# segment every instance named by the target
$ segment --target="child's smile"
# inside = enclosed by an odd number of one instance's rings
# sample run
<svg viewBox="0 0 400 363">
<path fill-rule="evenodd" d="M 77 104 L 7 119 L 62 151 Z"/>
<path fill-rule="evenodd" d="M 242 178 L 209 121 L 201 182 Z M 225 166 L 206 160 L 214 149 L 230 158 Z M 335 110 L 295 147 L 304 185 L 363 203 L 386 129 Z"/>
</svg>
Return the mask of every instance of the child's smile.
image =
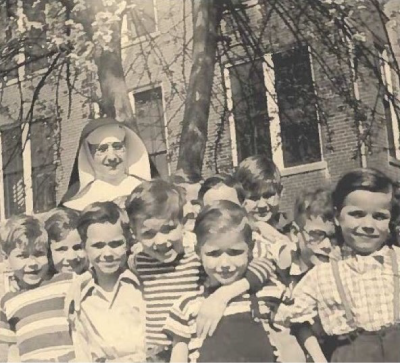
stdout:
<svg viewBox="0 0 400 363">
<path fill-rule="evenodd" d="M 240 279 L 244 274 L 247 268 L 249 261 L 249 247 L 243 240 L 241 235 L 230 233 L 216 235 L 213 239 L 208 240 L 201 248 L 201 258 L 204 269 L 210 279 L 211 285 L 228 285 Z"/>
<path fill-rule="evenodd" d="M 255 195 L 245 199 L 245 201 L 243 205 L 249 214 L 252 215 L 255 220 L 259 221 L 266 222 L 270 221 L 273 216 L 279 211 L 279 193 L 265 193 L 260 196 Z"/>
<path fill-rule="evenodd" d="M 369 254 L 380 249 L 389 237 L 389 224 L 391 217 L 391 203 L 392 197 L 391 193 L 386 193 L 372 192 L 364 190 L 355 190 L 346 197 L 343 207 L 338 215 L 337 220 L 341 228 L 343 237 L 345 243 L 356 252 L 360 254 Z"/>
<path fill-rule="evenodd" d="M 183 237 L 183 232 L 182 225 L 177 221 L 155 218 L 150 218 L 143 221 L 141 226 L 137 228 L 138 234 L 137 239 L 142 243 L 144 252 L 150 256 L 162 262 L 167 263 L 173 262 L 179 254 L 183 253 L 183 245 L 182 241 Z"/>
</svg>

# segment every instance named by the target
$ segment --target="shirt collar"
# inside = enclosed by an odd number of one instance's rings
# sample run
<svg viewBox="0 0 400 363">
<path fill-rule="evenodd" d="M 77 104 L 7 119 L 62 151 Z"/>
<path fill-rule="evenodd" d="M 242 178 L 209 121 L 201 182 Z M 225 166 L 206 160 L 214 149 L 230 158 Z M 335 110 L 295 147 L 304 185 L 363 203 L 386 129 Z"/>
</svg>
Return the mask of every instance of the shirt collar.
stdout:
<svg viewBox="0 0 400 363">
<path fill-rule="evenodd" d="M 343 258 L 345 259 L 349 266 L 358 271 L 361 272 L 375 268 L 379 268 L 382 267 L 385 261 L 389 255 L 390 248 L 386 245 L 380 249 L 366 256 L 357 254 L 353 251 L 343 250 Z"/>
<path fill-rule="evenodd" d="M 87 273 L 91 274 L 87 283 L 83 286 L 81 294 L 81 302 L 86 298 L 91 295 L 95 292 L 98 292 L 99 295 L 108 300 L 104 295 L 101 288 L 97 285 L 95 272 L 92 266 Z M 137 276 L 131 271 L 127 267 L 120 275 L 117 281 L 113 291 L 112 298 L 110 302 L 110 306 L 114 301 L 120 287 L 123 282 L 133 283 L 135 285 L 139 288 L 141 284 Z"/>
</svg>

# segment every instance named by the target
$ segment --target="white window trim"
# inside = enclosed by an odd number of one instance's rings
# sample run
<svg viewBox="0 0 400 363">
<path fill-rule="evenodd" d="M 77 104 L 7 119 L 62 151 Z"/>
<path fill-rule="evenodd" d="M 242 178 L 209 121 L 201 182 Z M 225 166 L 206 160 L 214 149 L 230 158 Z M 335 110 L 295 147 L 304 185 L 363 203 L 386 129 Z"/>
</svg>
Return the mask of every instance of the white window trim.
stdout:
<svg viewBox="0 0 400 363">
<path fill-rule="evenodd" d="M 121 49 L 126 48 L 136 44 L 138 44 L 147 40 L 149 36 L 153 38 L 160 34 L 158 23 L 157 0 L 152 0 L 153 2 L 154 12 L 155 30 L 152 32 L 132 39 L 128 34 L 129 33 L 128 24 L 128 14 L 123 15 L 122 19 L 121 28 Z M 150 0 L 144 0 L 147 1 L 152 1 Z"/>
<path fill-rule="evenodd" d="M 389 162 L 391 159 L 395 159 L 396 161 L 400 160 L 400 152 L 399 129 L 398 118 L 392 100 L 388 99 L 390 111 L 391 119 L 393 134 L 393 139 L 395 150 L 395 157 L 391 156 L 388 149 Z M 380 59 L 380 66 L 382 77 L 382 81 L 385 87 L 387 92 L 390 93 L 394 98 L 391 68 L 389 63 L 389 59 L 386 48 L 381 53 L 382 59 Z M 386 91 L 384 97 L 387 98 Z"/>
<path fill-rule="evenodd" d="M 163 111 L 163 124 L 165 141 L 167 164 L 168 175 L 171 175 L 171 163 L 169 157 L 170 150 L 169 139 L 166 115 L 166 110 L 164 96 L 164 91 L 163 84 L 154 84 L 156 85 L 142 87 L 129 91 L 128 94 L 133 114 L 136 115 L 135 104 L 135 94 L 151 90 L 157 88 L 161 88 L 161 100 Z"/>
<path fill-rule="evenodd" d="M 279 115 L 279 109 L 277 95 L 275 85 L 275 74 L 273 70 L 272 52 L 264 55 L 264 61 L 262 64 L 263 68 L 264 82 L 266 89 L 266 95 L 268 114 L 270 118 L 270 131 L 272 155 L 273 160 L 284 176 L 318 170 L 327 169 L 327 164 L 324 159 L 322 133 L 318 108 L 316 110 L 320 147 L 321 160 L 315 162 L 292 167 L 285 167 L 284 164 L 282 143 L 281 134 L 281 127 Z M 227 105 L 229 113 L 228 121 L 231 141 L 232 159 L 232 163 L 235 168 L 238 164 L 238 157 L 237 146 L 236 129 L 233 111 L 233 100 L 229 70 L 232 66 L 240 64 L 245 62 L 236 62 L 238 63 L 225 65 L 224 70 L 224 77 L 227 95 Z M 314 92 L 316 92 L 315 83 L 315 77 L 312 58 L 310 50 L 308 52 L 310 59 L 311 74 Z"/>
</svg>

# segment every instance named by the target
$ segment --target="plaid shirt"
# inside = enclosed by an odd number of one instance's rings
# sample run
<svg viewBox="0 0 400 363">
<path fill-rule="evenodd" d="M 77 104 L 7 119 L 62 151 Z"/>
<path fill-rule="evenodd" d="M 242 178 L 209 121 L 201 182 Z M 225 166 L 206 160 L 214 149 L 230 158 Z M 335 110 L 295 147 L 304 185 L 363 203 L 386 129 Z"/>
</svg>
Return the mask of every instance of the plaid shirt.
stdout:
<svg viewBox="0 0 400 363">
<path fill-rule="evenodd" d="M 341 335 L 353 331 L 357 328 L 361 328 L 367 331 L 376 331 L 383 327 L 395 323 L 394 310 L 394 278 L 389 246 L 385 246 L 380 250 L 368 256 L 354 255 L 347 256 L 344 260 L 338 262 L 339 272 L 356 326 L 350 326 L 345 314 L 345 310 L 338 291 L 332 270 L 331 263 L 324 263 L 315 267 L 302 279 L 293 292 L 294 304 L 287 306 L 282 306 L 276 318 L 279 321 L 295 323 L 312 322 L 317 315 L 320 317 L 323 328 L 328 335 Z M 394 247 L 397 258 L 400 262 L 400 248 Z"/>
</svg>

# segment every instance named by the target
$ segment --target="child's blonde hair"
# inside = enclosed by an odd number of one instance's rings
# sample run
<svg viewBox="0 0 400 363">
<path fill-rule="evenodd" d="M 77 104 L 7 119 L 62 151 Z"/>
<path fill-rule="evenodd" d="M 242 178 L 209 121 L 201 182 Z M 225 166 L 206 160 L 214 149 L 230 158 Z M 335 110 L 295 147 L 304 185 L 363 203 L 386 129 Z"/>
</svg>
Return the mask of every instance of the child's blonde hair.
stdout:
<svg viewBox="0 0 400 363">
<path fill-rule="evenodd" d="M 19 215 L 10 218 L 5 225 L 2 235 L 2 250 L 7 257 L 8 257 L 15 248 L 19 248 L 31 251 L 39 249 L 49 249 L 48 235 L 43 225 L 39 219 L 33 216 Z"/>
</svg>

